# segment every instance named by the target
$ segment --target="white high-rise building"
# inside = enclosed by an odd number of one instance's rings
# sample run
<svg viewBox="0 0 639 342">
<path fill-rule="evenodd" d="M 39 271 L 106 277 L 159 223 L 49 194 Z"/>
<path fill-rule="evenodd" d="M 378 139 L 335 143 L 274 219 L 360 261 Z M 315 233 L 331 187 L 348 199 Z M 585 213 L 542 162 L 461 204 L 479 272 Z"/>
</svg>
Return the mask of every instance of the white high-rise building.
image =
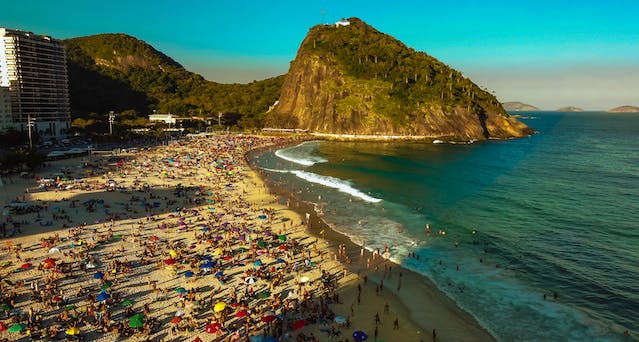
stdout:
<svg viewBox="0 0 639 342">
<path fill-rule="evenodd" d="M 19 131 L 27 130 L 28 120 L 30 116 L 35 127 L 40 133 L 59 136 L 69 128 L 70 122 L 70 112 L 67 67 L 64 44 L 48 36 L 38 35 L 29 32 L 0 28 L 0 130 L 5 130 L 12 127 Z M 8 113 L 6 104 L 3 112 L 3 93 L 7 87 L 9 96 Z"/>
</svg>

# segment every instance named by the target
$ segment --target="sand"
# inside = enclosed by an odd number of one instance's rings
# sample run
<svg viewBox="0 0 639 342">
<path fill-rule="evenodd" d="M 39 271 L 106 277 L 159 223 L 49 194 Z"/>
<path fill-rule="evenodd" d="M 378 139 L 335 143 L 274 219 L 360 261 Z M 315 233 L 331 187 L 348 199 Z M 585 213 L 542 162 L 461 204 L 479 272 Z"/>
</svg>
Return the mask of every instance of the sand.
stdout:
<svg viewBox="0 0 639 342">
<path fill-rule="evenodd" d="M 313 214 L 309 225 L 300 214 L 306 212 L 305 204 L 286 206 L 284 200 L 265 185 L 256 172 L 249 168 L 243 156 L 248 150 L 270 145 L 291 143 L 284 138 L 233 137 L 223 136 L 123 155 L 72 159 L 54 162 L 37 174 L 46 177 L 65 170 L 71 180 L 57 190 L 42 191 L 33 180 L 18 177 L 4 178 L 0 201 L 4 205 L 16 199 L 44 206 L 39 213 L 2 216 L 10 235 L 14 229 L 7 219 L 20 223 L 15 235 L 3 238 L 1 262 L 2 303 L 11 304 L 2 321 L 8 326 L 24 324 L 22 332 L 1 332 L 0 338 L 24 340 L 46 333 L 62 338 L 68 329 L 75 327 L 84 339 L 111 341 L 124 338 L 159 341 L 264 340 L 268 336 L 283 340 L 295 340 L 304 336 L 309 340 L 353 340 L 353 331 L 361 330 L 374 340 L 394 341 L 433 341 L 433 328 L 441 340 L 489 340 L 493 339 L 477 323 L 422 277 L 403 269 L 401 291 L 394 290 L 400 271 L 395 265 L 381 292 L 377 287 L 384 274 L 385 260 L 376 260 L 379 272 L 366 273 L 358 249 L 344 237 L 330 230 Z M 143 313 L 145 325 L 139 328 L 129 328 L 130 316 Z M 108 193 L 104 187 L 111 178 L 123 188 Z M 200 266 L 209 260 L 217 265 L 208 271 Z M 44 259 L 55 258 L 55 265 L 48 269 Z M 101 287 L 109 298 L 100 302 Z M 181 295 L 175 290 L 181 287 L 187 292 Z M 220 323 L 225 327 L 211 334 Z M 126 300 L 133 300 L 132 306 L 126 308 Z M 83 162 L 89 162 L 93 167 L 82 167 Z"/>
</svg>

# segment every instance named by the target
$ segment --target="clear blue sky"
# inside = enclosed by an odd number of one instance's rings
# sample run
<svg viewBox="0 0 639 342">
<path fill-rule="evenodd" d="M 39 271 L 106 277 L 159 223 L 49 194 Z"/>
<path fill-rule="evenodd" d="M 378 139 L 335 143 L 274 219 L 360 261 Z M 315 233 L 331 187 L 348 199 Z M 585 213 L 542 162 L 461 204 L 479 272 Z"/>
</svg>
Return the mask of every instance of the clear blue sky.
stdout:
<svg viewBox="0 0 639 342">
<path fill-rule="evenodd" d="M 5 2 L 0 11 L 0 27 L 21 29 L 62 39 L 106 32 L 123 32 L 144 40 L 182 64 L 188 69 L 201 74 L 209 80 L 224 82 L 247 82 L 285 73 L 309 27 L 317 24 L 334 22 L 343 17 L 356 16 L 380 30 L 401 40 L 411 47 L 428 53 L 459 70 L 479 84 L 490 89 L 503 101 L 519 100 L 548 109 L 571 105 L 592 109 L 604 109 L 623 104 L 639 105 L 639 0 L 472 1 L 468 0 L 354 1 L 341 0 L 269 1 L 203 1 L 123 0 L 101 1 L 24 1 Z"/>
</svg>

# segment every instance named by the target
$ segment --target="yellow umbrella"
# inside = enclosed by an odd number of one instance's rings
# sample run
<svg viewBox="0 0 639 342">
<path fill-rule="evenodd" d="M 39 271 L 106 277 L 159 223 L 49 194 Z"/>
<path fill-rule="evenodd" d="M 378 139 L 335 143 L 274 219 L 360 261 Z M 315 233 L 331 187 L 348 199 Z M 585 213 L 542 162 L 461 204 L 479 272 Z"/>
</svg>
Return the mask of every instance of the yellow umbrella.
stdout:
<svg viewBox="0 0 639 342">
<path fill-rule="evenodd" d="M 80 334 L 80 329 L 76 327 L 72 327 L 68 329 L 67 329 L 65 333 L 68 335 L 76 335 Z"/>
<path fill-rule="evenodd" d="M 176 258 L 177 256 L 177 252 L 174 250 L 170 250 L 169 253 L 172 258 Z"/>
<path fill-rule="evenodd" d="M 222 250 L 221 248 L 217 248 L 213 253 L 213 255 L 221 255 L 223 251 Z"/>
<path fill-rule="evenodd" d="M 219 303 L 215 304 L 214 309 L 215 312 L 220 312 L 224 310 L 226 306 L 227 305 L 223 302 L 217 302 Z"/>
</svg>

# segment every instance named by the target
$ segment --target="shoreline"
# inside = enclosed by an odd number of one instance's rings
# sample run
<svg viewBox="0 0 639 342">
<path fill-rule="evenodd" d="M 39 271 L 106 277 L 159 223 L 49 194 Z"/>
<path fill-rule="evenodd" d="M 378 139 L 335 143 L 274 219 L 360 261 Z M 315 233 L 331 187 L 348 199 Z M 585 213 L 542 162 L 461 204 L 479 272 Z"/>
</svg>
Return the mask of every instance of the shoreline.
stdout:
<svg viewBox="0 0 639 342">
<path fill-rule="evenodd" d="M 246 153 L 245 158 L 249 166 L 262 180 L 272 194 L 289 200 L 291 205 L 288 209 L 297 212 L 302 218 L 306 213 L 310 214 L 310 224 L 306 232 L 316 238 L 322 238 L 328 241 L 330 249 L 336 254 L 340 246 L 344 246 L 348 257 L 352 260 L 350 264 L 340 260 L 341 264 L 351 272 L 358 275 L 358 279 L 369 278 L 368 287 L 377 289 L 380 284 L 386 282 L 383 286 L 382 292 L 390 296 L 390 300 L 396 303 L 398 311 L 420 329 L 417 333 L 424 337 L 428 337 L 435 328 L 438 339 L 462 341 L 496 341 L 496 337 L 486 328 L 480 324 L 476 318 L 462 308 L 440 289 L 427 277 L 391 261 L 378 256 L 373 269 L 366 270 L 365 260 L 374 259 L 372 252 L 356 244 L 347 236 L 331 228 L 315 211 L 312 203 L 300 200 L 283 189 L 270 182 L 264 172 L 251 161 L 252 157 L 259 155 L 267 151 L 274 151 L 298 142 L 291 142 L 291 144 L 269 146 L 255 149 Z M 425 311 L 424 308 L 433 308 Z"/>
</svg>

